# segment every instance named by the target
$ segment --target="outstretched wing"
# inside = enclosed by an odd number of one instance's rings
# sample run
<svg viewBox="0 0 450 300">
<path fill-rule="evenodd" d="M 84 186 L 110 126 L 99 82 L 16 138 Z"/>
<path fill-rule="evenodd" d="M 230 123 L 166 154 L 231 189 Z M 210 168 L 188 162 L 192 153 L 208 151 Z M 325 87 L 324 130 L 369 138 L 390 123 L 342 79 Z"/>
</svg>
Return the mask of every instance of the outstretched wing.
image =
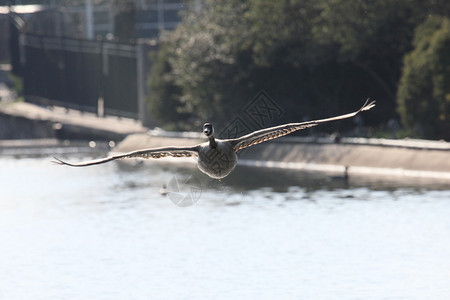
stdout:
<svg viewBox="0 0 450 300">
<path fill-rule="evenodd" d="M 134 151 L 127 153 L 90 161 L 77 163 L 69 163 L 55 157 L 56 161 L 54 163 L 62 165 L 66 165 L 74 167 L 81 167 L 95 165 L 104 163 L 119 159 L 130 158 L 143 158 L 147 159 L 151 158 L 176 157 L 187 157 L 198 156 L 198 145 L 191 147 L 163 147 L 150 149 L 146 149 Z"/>
<path fill-rule="evenodd" d="M 284 136 L 298 130 L 300 130 L 318 125 L 319 124 L 353 117 L 354 116 L 363 111 L 369 110 L 375 106 L 375 100 L 369 103 L 369 99 L 367 99 L 364 105 L 358 110 L 354 112 L 334 117 L 324 119 L 308 121 L 300 123 L 291 123 L 277 126 L 256 131 L 247 135 L 237 138 L 228 140 L 234 148 L 235 152 L 236 151 L 261 143 L 270 140 Z"/>
</svg>

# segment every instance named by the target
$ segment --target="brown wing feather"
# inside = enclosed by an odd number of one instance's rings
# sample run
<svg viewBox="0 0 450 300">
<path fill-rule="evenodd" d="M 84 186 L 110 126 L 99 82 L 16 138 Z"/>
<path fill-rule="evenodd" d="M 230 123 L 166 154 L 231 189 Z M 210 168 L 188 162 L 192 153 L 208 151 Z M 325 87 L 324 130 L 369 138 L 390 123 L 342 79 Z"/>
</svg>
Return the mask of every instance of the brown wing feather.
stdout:
<svg viewBox="0 0 450 300">
<path fill-rule="evenodd" d="M 315 126 L 322 123 L 350 118 L 354 116 L 363 111 L 367 111 L 375 106 L 375 101 L 368 103 L 370 99 L 367 99 L 364 105 L 358 110 L 354 112 L 334 117 L 324 119 L 316 120 L 309 121 L 300 123 L 291 123 L 277 126 L 256 131 L 247 135 L 243 136 L 239 138 L 227 140 L 233 145 L 235 151 L 237 151 L 257 144 L 284 136 L 298 130 L 300 130 Z"/>
<path fill-rule="evenodd" d="M 55 157 L 56 161 L 54 163 L 62 165 L 66 165 L 74 167 L 81 167 L 94 165 L 101 164 L 115 160 L 119 159 L 132 158 L 143 158 L 147 159 L 151 158 L 176 157 L 190 157 L 198 155 L 198 145 L 191 147 L 165 147 L 139 150 L 131 152 L 90 161 L 77 163 L 69 163 L 61 160 Z"/>
</svg>

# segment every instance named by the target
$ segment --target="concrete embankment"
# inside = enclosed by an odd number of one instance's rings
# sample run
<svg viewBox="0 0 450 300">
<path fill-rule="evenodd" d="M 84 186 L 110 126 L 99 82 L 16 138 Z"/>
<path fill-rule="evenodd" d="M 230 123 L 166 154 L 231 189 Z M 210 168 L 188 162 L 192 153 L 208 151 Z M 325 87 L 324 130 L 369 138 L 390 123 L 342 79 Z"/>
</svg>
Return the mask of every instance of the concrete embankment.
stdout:
<svg viewBox="0 0 450 300">
<path fill-rule="evenodd" d="M 285 137 L 273 141 L 260 144 L 244 150 L 239 156 L 239 164 L 260 167 L 269 167 L 295 169 L 311 171 L 320 171 L 332 173 L 343 173 L 347 167 L 349 174 L 384 176 L 393 176 L 433 178 L 450 182 L 450 143 L 418 140 L 408 140 L 402 141 L 378 139 L 367 139 L 343 138 L 339 144 L 335 143 L 330 139 L 318 139 L 314 140 L 294 137 Z M 117 146 L 114 152 L 125 152 L 138 149 L 174 145 L 193 145 L 205 141 L 200 135 L 192 134 L 186 134 L 178 136 L 174 134 L 170 135 L 156 131 L 145 134 L 135 134 L 128 137 Z"/>
<path fill-rule="evenodd" d="M 69 110 L 59 107 L 54 107 L 50 109 L 24 102 L 14 102 L 10 103 L 0 103 L 0 139 L 15 139 L 48 138 L 71 139 L 98 140 L 111 140 L 118 141 L 133 133 L 142 133 L 148 130 L 138 122 L 132 119 L 113 117 L 109 116 L 105 117 L 99 117 L 92 113 L 82 112 L 74 110 Z"/>
<path fill-rule="evenodd" d="M 323 139 L 301 138 L 289 136 L 260 144 L 244 150 L 239 154 L 239 163 L 243 165 L 329 172 L 334 173 L 343 173 L 347 166 L 348 174 L 407 177 L 419 177 L 443 180 L 450 182 L 450 143 L 446 142 L 415 140 L 395 140 L 344 138 L 337 144 L 331 139 Z M 198 144 L 205 141 L 204 136 L 198 133 L 173 133 L 154 130 L 150 132 L 138 122 L 130 119 L 113 117 L 99 117 L 93 114 L 59 108 L 48 109 L 27 103 L 0 103 L 0 139 L 28 139 L 45 138 L 97 140 L 124 140 L 115 148 L 113 152 L 126 152 L 138 149 L 173 145 L 177 146 Z"/>
</svg>

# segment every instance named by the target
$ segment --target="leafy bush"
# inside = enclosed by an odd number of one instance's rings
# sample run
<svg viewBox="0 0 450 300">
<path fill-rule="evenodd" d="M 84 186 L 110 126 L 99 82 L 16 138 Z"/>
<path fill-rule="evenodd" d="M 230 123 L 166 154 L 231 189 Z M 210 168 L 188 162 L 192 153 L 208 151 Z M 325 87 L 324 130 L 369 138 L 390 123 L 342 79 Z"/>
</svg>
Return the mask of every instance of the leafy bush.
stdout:
<svg viewBox="0 0 450 300">
<path fill-rule="evenodd" d="M 445 17 L 435 16 L 430 16 L 427 20 L 416 29 L 414 40 L 414 50 L 405 56 L 403 72 L 398 91 L 398 109 L 404 124 L 407 128 L 426 138 L 439 139 L 450 139 L 450 19 Z"/>
</svg>

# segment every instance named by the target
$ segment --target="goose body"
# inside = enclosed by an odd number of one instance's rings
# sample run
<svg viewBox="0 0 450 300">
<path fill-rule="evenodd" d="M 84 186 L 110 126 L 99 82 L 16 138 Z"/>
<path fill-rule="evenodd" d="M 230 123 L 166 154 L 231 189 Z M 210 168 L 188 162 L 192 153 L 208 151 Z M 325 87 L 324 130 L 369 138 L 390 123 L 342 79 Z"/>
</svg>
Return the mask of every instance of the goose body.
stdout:
<svg viewBox="0 0 450 300">
<path fill-rule="evenodd" d="M 100 164 L 119 159 L 132 158 L 159 158 L 171 156 L 172 157 L 197 157 L 197 165 L 200 170 L 207 175 L 213 178 L 218 179 L 224 178 L 232 172 L 236 165 L 238 159 L 236 154 L 239 150 L 270 140 L 284 136 L 298 130 L 316 126 L 322 123 L 350 118 L 363 111 L 366 111 L 375 106 L 375 101 L 368 103 L 368 99 L 363 106 L 357 111 L 347 114 L 329 118 L 298 123 L 291 123 L 263 129 L 251 133 L 235 139 L 216 139 L 214 136 L 214 129 L 211 123 L 204 124 L 203 128 L 203 132 L 208 138 L 208 142 L 189 147 L 177 147 L 173 146 L 139 150 L 127 153 L 81 163 L 69 163 L 56 158 L 55 163 L 75 167 L 82 167 Z"/>
<path fill-rule="evenodd" d="M 235 167 L 237 163 L 237 158 L 236 151 L 226 141 L 217 139 L 216 141 L 217 145 L 216 147 L 212 148 L 209 143 L 205 143 L 200 145 L 198 153 L 198 157 L 197 164 L 198 168 L 204 173 L 213 178 L 220 179 L 225 177 L 231 173 Z"/>
</svg>

